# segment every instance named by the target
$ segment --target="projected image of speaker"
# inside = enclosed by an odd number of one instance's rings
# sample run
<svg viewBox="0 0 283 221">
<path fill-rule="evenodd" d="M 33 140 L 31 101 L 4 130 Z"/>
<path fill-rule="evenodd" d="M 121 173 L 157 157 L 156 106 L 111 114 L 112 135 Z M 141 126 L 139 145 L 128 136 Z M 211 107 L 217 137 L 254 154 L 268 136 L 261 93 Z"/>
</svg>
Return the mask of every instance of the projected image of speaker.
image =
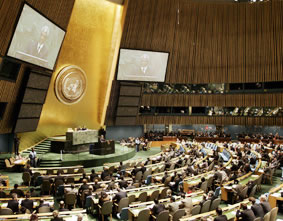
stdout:
<svg viewBox="0 0 283 221">
<path fill-rule="evenodd" d="M 166 73 L 167 65 L 168 61 L 169 53 L 165 52 L 149 51 L 129 49 L 120 49 L 117 80 L 134 81 L 145 81 L 160 82 L 164 82 Z"/>
<path fill-rule="evenodd" d="M 65 31 L 45 17 L 37 11 L 27 4 L 24 4 L 23 9 L 21 13 L 11 42 L 8 51 L 7 56 L 13 57 L 26 62 L 46 68 L 50 70 L 53 70 L 58 55 L 65 35 Z"/>
</svg>

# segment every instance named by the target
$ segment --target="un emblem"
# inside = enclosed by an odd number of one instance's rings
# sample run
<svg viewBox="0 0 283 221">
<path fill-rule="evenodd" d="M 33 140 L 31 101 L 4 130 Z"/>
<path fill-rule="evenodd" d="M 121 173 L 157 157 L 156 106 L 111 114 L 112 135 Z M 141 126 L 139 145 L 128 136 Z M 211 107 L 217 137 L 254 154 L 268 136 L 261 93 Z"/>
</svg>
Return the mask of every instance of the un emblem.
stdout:
<svg viewBox="0 0 283 221">
<path fill-rule="evenodd" d="M 79 67 L 74 65 L 72 65 L 64 68 L 59 72 L 56 78 L 55 83 L 55 92 L 57 99 L 61 102 L 65 104 L 72 104 L 77 103 L 81 100 L 85 93 L 86 89 L 86 75 L 84 71 Z"/>
</svg>

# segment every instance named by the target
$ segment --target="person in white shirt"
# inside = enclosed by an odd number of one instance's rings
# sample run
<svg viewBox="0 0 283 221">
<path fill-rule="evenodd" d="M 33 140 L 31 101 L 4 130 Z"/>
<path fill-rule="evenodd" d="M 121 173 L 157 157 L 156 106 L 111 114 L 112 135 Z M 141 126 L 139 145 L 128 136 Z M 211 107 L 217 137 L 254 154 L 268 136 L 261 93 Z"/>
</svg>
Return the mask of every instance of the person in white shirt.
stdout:
<svg viewBox="0 0 283 221">
<path fill-rule="evenodd" d="M 135 139 L 136 151 L 137 152 L 139 152 L 139 149 L 140 141 L 138 137 Z"/>
<path fill-rule="evenodd" d="M 36 151 L 35 153 L 34 149 L 33 147 L 29 155 L 31 167 L 36 167 Z"/>
</svg>

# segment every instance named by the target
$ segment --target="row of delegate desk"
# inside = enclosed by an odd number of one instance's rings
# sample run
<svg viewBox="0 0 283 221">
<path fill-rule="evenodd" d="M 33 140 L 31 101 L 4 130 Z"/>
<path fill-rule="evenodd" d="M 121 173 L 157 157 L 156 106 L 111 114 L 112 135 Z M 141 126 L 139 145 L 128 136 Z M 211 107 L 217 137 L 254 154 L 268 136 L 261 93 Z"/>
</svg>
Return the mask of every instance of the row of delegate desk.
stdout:
<svg viewBox="0 0 283 221">
<path fill-rule="evenodd" d="M 261 176 L 260 172 L 258 172 L 259 170 L 262 166 L 262 162 L 260 158 L 258 160 L 257 168 L 256 168 L 254 173 L 252 172 L 250 172 L 246 174 L 241 177 L 237 178 L 238 181 L 239 179 L 239 184 L 241 184 L 244 188 L 248 183 L 249 181 L 253 181 L 253 182 L 257 181 L 261 181 Z M 232 185 L 234 182 L 235 181 L 231 181 L 224 183 L 222 187 L 221 188 L 221 199 L 225 201 L 228 201 L 228 193 L 232 191 Z M 259 153 L 253 152 L 254 154 L 258 154 Z"/>
<path fill-rule="evenodd" d="M 59 212 L 59 217 L 63 218 L 65 221 L 69 221 L 78 220 L 74 217 L 80 215 L 84 216 L 83 217 L 83 220 L 87 220 L 87 217 L 86 210 L 82 209 L 78 209 L 80 210 L 71 211 L 67 211 Z M 2 220 L 6 219 L 13 220 L 30 220 L 30 218 L 31 214 L 18 214 L 16 215 L 0 215 L 0 219 Z M 53 213 L 51 212 L 47 212 L 49 213 L 38 213 L 36 214 L 40 220 L 45 219 L 52 219 L 53 217 Z"/>
<path fill-rule="evenodd" d="M 198 142 L 214 142 L 212 143 L 219 142 L 229 142 L 231 141 L 231 137 L 195 137 L 194 140 L 196 140 Z"/>
<path fill-rule="evenodd" d="M 238 140 L 242 143 L 257 143 L 261 142 L 266 143 L 271 143 L 269 142 L 276 144 L 283 144 L 283 140 L 273 139 L 265 139 L 249 138 L 239 138 Z"/>
<path fill-rule="evenodd" d="M 44 196 L 42 197 L 33 197 L 29 198 L 29 199 L 34 201 L 33 205 L 34 209 L 38 206 L 39 206 L 39 202 L 42 198 L 46 204 L 47 202 L 52 208 L 54 204 L 54 200 L 53 197 L 49 196 Z M 12 200 L 12 198 L 0 198 L 0 204 L 1 208 L 7 208 L 8 202 L 10 200 Z M 20 206 L 22 201 L 22 200 L 26 199 L 24 198 L 18 198 L 19 204 Z"/>
<path fill-rule="evenodd" d="M 138 217 L 139 214 L 142 210 L 152 208 L 152 205 L 155 203 L 152 201 L 147 201 L 149 202 L 139 203 L 133 203 L 129 205 L 129 210 L 128 208 L 129 214 L 129 220 L 133 220 Z M 187 194 L 186 197 L 191 197 L 192 199 L 193 206 L 197 205 L 202 201 L 203 197 L 203 191 L 198 191 L 200 192 L 196 192 L 189 194 Z M 168 199 L 163 199 L 159 201 L 161 203 L 165 205 L 167 208 L 170 203 L 170 198 L 166 198 Z M 176 198 L 175 196 L 176 202 L 177 202 L 181 200 L 181 199 L 178 195 Z"/>
<path fill-rule="evenodd" d="M 251 172 L 239 178 L 238 177 L 239 183 L 240 185 L 246 186 L 249 181 L 253 181 L 260 180 L 260 175 L 262 171 L 258 172 L 263 165 L 261 164 L 261 160 L 259 160 L 258 167 L 256 168 L 256 172 L 258 175 L 254 174 Z M 236 217 L 236 210 L 240 208 L 240 203 L 245 203 L 250 204 L 249 200 L 245 200 L 241 202 L 236 204 L 230 205 L 227 207 L 222 208 L 223 214 L 227 216 L 228 220 L 232 219 Z M 211 212 L 204 213 L 194 216 L 189 217 L 187 216 L 181 218 L 180 221 L 194 221 L 199 220 L 204 217 L 215 217 L 217 216 L 216 211 L 209 211 Z M 231 184 L 230 183 L 234 182 L 232 181 L 230 182 L 225 183 L 221 189 L 221 199 L 225 201 L 229 200 L 228 199 L 228 192 L 233 188 L 227 185 Z M 273 190 L 278 193 L 276 194 L 275 194 L 274 198 L 269 199 L 269 200 L 274 202 L 275 200 L 275 204 L 271 203 L 272 208 L 276 206 L 276 200 L 282 200 L 279 196 L 278 191 L 282 191 L 283 193 L 283 183 L 281 186 Z"/>
<path fill-rule="evenodd" d="M 224 215 L 226 215 L 228 220 L 230 220 L 236 217 L 236 210 L 240 208 L 241 203 L 245 203 L 249 205 L 250 205 L 250 202 L 247 200 L 245 200 L 240 203 L 238 203 L 222 208 L 223 214 Z M 192 216 L 191 217 L 187 216 L 181 218 L 180 221 L 196 221 L 202 219 L 200 218 L 209 217 L 217 217 L 216 210 L 208 212 L 207 213 L 203 213 L 198 215 Z"/>
</svg>

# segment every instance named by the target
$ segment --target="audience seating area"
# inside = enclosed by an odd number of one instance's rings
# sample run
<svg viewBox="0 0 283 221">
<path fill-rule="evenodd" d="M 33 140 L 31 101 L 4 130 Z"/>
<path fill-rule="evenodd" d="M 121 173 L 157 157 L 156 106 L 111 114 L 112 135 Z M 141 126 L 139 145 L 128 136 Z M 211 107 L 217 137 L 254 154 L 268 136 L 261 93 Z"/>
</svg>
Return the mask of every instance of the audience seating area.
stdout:
<svg viewBox="0 0 283 221">
<path fill-rule="evenodd" d="M 1 176 L 4 185 L 0 186 L 0 219 L 32 219 L 33 215 L 40 219 L 61 217 L 66 221 L 75 215 L 86 220 L 86 215 L 103 220 L 107 217 L 122 220 L 211 220 L 222 214 L 226 216 L 227 220 L 242 219 L 247 206 L 253 205 L 253 200 L 257 192 L 261 190 L 261 183 L 266 182 L 271 186 L 274 172 L 279 169 L 282 158 L 281 146 L 276 146 L 272 154 L 263 146 L 254 146 L 250 144 L 234 143 L 220 143 L 202 142 L 202 143 L 186 141 L 181 143 L 174 143 L 164 146 L 161 152 L 146 159 L 141 158 L 117 163 L 105 164 L 102 171 L 93 170 L 88 174 L 82 166 L 43 168 L 32 168 L 27 164 L 22 175 L 22 184 L 13 187 L 9 186 L 9 177 Z M 282 209 L 282 185 L 272 189 L 264 196 L 260 197 L 259 205 L 269 204 L 268 211 L 264 212 L 263 220 L 275 220 L 278 210 Z M 28 202 L 32 202 L 30 208 L 24 208 L 29 206 Z M 35 189 L 39 189 L 41 193 L 36 193 Z M 227 205 L 219 207 L 220 203 Z"/>
</svg>

